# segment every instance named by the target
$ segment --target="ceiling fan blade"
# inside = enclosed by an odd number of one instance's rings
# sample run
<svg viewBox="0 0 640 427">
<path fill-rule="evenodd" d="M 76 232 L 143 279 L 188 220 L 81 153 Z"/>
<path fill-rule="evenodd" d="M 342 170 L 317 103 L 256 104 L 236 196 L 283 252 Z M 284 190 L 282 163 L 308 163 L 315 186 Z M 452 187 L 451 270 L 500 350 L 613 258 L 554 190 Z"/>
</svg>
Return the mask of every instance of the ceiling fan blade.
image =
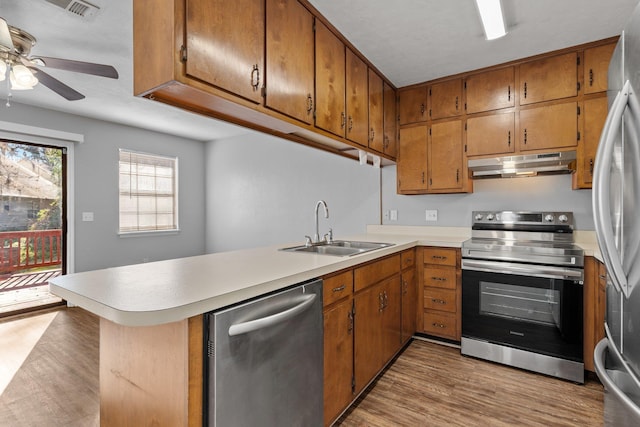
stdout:
<svg viewBox="0 0 640 427">
<path fill-rule="evenodd" d="M 84 62 L 57 58 L 39 56 L 39 57 L 30 58 L 31 61 L 37 63 L 42 63 L 47 67 L 81 73 L 116 79 L 118 79 L 118 72 L 114 67 L 107 65 Z"/>
<path fill-rule="evenodd" d="M 30 69 L 38 79 L 39 82 L 53 91 L 70 101 L 78 100 L 86 98 L 85 96 L 63 83 L 41 70 L 34 67 L 29 67 Z"/>
<path fill-rule="evenodd" d="M 0 18 L 0 47 L 6 49 L 10 52 L 14 52 L 15 48 L 11 36 L 7 22 L 2 18 Z"/>
</svg>

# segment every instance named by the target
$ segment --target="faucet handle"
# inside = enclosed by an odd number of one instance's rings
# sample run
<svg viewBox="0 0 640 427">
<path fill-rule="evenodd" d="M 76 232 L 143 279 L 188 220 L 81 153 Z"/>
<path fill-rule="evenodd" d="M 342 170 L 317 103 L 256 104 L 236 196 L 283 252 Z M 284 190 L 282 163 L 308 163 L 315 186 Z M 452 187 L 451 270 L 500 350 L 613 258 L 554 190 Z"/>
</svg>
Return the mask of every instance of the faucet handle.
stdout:
<svg viewBox="0 0 640 427">
<path fill-rule="evenodd" d="M 305 236 L 305 246 L 308 247 L 312 245 L 312 240 L 310 236 L 306 235 Z"/>
<path fill-rule="evenodd" d="M 330 243 L 333 241 L 333 233 L 332 228 L 329 228 L 329 232 L 328 233 L 324 235 L 324 238 L 325 242 Z"/>
</svg>

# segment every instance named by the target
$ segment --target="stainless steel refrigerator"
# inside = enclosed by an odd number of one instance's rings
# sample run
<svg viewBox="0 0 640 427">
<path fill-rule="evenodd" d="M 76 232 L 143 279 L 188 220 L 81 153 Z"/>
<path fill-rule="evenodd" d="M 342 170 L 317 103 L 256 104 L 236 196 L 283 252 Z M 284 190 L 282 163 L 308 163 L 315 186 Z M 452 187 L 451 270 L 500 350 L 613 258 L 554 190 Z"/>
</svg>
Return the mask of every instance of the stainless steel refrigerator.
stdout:
<svg viewBox="0 0 640 427">
<path fill-rule="evenodd" d="M 608 275 L 606 298 L 605 338 L 597 345 L 594 354 L 596 371 L 605 388 L 605 405 L 604 424 L 608 426 L 640 426 L 640 96 L 640 8 L 639 4 L 626 25 L 615 50 L 608 70 L 608 86 L 609 114 L 604 126 L 596 158 L 593 189 L 593 205 L 596 234 Z"/>
</svg>

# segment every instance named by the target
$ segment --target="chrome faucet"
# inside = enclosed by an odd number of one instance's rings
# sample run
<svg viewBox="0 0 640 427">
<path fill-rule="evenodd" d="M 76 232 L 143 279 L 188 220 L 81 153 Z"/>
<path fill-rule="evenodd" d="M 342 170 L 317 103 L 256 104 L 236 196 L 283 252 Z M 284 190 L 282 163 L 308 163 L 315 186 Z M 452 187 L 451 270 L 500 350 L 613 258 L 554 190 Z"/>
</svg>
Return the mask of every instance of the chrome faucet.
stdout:
<svg viewBox="0 0 640 427">
<path fill-rule="evenodd" d="M 318 215 L 318 211 L 320 206 L 323 206 L 324 210 L 324 216 L 325 218 L 329 218 L 329 212 L 325 201 L 321 200 L 316 203 L 315 210 L 315 229 L 314 240 L 315 244 L 320 242 L 319 228 Z M 332 232 L 330 231 L 329 235 L 331 236 Z"/>
</svg>

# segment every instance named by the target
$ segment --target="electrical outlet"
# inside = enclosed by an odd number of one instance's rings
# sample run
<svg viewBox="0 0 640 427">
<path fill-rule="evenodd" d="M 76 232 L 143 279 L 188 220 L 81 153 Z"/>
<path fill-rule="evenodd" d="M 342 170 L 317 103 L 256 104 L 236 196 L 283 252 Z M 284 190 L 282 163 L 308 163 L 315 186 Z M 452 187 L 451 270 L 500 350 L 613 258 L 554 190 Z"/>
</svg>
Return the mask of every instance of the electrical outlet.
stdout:
<svg viewBox="0 0 640 427">
<path fill-rule="evenodd" d="M 398 213 L 396 209 L 390 211 L 390 220 L 393 221 L 397 221 L 398 217 Z"/>
<path fill-rule="evenodd" d="M 92 212 L 82 212 L 82 221 L 85 222 L 89 222 L 94 221 L 94 213 Z"/>
<path fill-rule="evenodd" d="M 426 210 L 425 213 L 426 214 L 425 219 L 427 221 L 437 221 L 438 217 L 438 211 L 436 210 Z"/>
</svg>

